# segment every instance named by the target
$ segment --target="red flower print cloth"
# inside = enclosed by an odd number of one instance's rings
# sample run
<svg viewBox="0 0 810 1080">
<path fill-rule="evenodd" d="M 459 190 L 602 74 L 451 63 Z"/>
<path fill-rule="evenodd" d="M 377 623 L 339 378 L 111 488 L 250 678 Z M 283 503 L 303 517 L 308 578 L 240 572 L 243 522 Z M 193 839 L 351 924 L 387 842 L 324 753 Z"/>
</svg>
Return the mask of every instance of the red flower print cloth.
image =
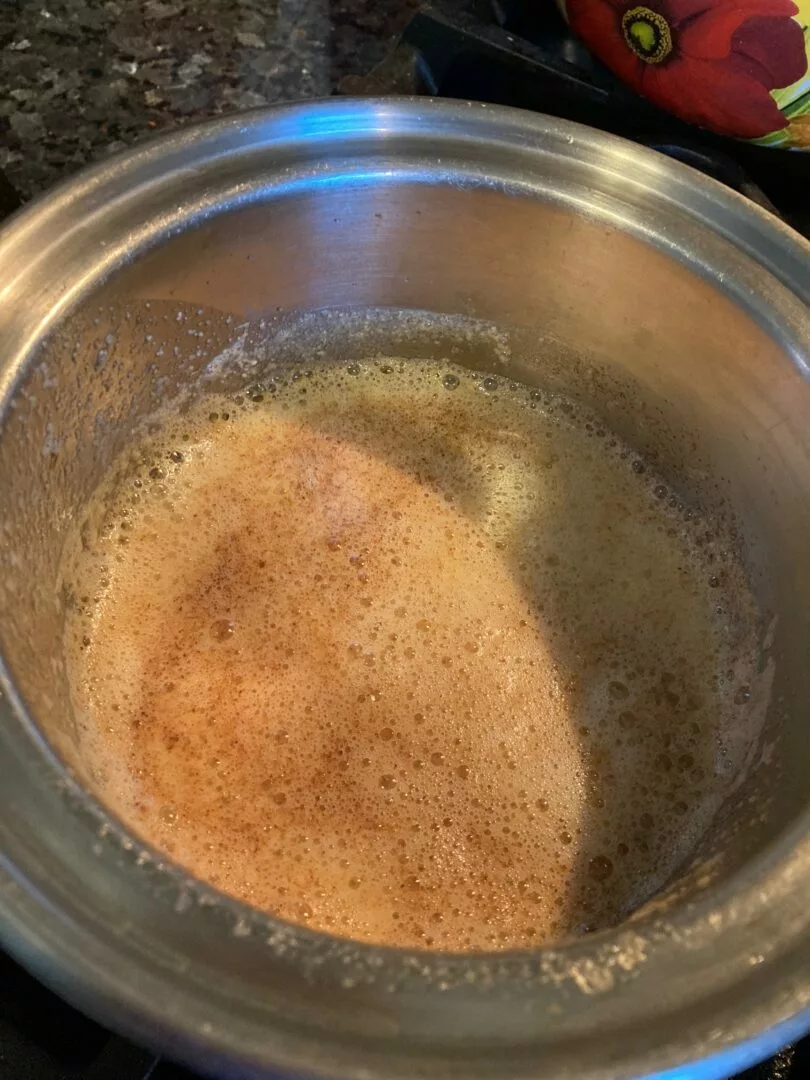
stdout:
<svg viewBox="0 0 810 1080">
<path fill-rule="evenodd" d="M 572 27 L 598 57 L 636 91 L 685 120 L 727 135 L 748 138 L 760 137 L 785 127 L 788 122 L 769 93 L 773 89 L 785 87 L 800 79 L 809 67 L 802 28 L 792 17 L 799 9 L 789 0 L 581 0 L 567 0 L 567 14 Z"/>
</svg>

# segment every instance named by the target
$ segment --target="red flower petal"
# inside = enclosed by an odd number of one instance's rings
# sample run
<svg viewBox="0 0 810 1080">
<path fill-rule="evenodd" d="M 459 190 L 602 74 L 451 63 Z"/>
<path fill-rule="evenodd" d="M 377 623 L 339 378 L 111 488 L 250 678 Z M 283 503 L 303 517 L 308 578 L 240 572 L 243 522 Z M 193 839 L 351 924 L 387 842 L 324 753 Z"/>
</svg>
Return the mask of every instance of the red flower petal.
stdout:
<svg viewBox="0 0 810 1080">
<path fill-rule="evenodd" d="M 644 71 L 649 65 L 638 57 L 627 44 L 622 33 L 619 14 L 605 0 L 572 0 L 567 8 L 570 25 L 594 53 L 602 61 L 621 79 L 633 88 L 637 89 Z"/>
<path fill-rule="evenodd" d="M 777 21 L 791 22 L 790 17 L 799 10 L 791 0 L 743 0 L 735 4 L 720 4 L 677 28 L 677 44 L 680 51 L 688 57 L 708 60 L 725 58 L 731 50 L 731 40 L 736 30 L 743 24 L 755 17 Z"/>
<path fill-rule="evenodd" d="M 770 90 L 788 86 L 800 79 L 808 71 L 808 58 L 802 29 L 798 23 L 791 19 L 766 18 L 756 17 L 746 21 L 732 37 L 732 49 L 735 68 L 755 78 Z"/>
<path fill-rule="evenodd" d="M 675 113 L 683 119 L 723 134 L 743 138 L 756 138 L 786 127 L 787 121 L 763 84 L 727 61 L 689 61 L 682 64 L 649 66 L 642 79 L 642 91 L 657 104 Z"/>
<path fill-rule="evenodd" d="M 673 51 L 664 61 L 654 65 L 639 58 L 625 41 L 620 17 L 635 4 L 630 0 L 568 0 L 568 15 L 573 28 L 619 78 L 660 106 L 693 123 L 736 137 L 755 138 L 786 127 L 787 122 L 768 92 L 773 88 L 786 86 L 802 77 L 808 66 L 802 28 L 790 17 L 798 11 L 792 0 L 639 0 L 638 4 L 661 14 L 672 27 Z"/>
<path fill-rule="evenodd" d="M 642 0 L 638 0 L 639 4 L 658 12 L 665 17 L 672 26 L 676 27 L 685 22 L 703 18 L 709 13 L 716 11 L 735 11 L 739 7 L 735 0 L 651 0 L 650 4 Z M 760 2 L 767 4 L 773 0 L 760 0 Z M 628 7 L 632 7 L 633 3 L 628 3 Z"/>
<path fill-rule="evenodd" d="M 653 0 L 649 3 L 639 0 L 639 3 L 658 11 L 676 27 L 686 21 L 707 17 L 716 13 L 737 11 L 741 13 L 740 22 L 750 15 L 759 15 L 765 17 L 786 17 L 797 14 L 798 10 L 793 0 Z M 633 0 L 628 0 L 627 7 L 633 7 Z"/>
</svg>

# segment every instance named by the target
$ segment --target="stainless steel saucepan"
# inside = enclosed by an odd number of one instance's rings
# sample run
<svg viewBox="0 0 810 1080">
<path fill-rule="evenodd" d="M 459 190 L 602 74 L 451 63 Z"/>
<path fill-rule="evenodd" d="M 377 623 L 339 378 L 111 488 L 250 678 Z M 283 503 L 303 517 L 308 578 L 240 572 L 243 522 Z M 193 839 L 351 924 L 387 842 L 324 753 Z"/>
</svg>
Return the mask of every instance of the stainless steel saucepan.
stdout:
<svg viewBox="0 0 810 1080">
<path fill-rule="evenodd" d="M 440 100 L 318 102 L 232 117 L 170 135 L 89 170 L 18 215 L 0 235 L 0 913 L 3 943 L 47 982 L 107 1022 L 218 1075 L 254 1077 L 299 1074 L 354 1078 L 620 1078 L 658 1076 L 724 1077 L 800 1034 L 810 1021 L 810 246 L 754 204 L 679 164 L 597 131 L 518 111 Z M 766 643 L 776 667 L 773 707 L 750 772 L 677 881 L 620 927 L 534 952 L 457 956 L 356 945 L 271 920 L 194 882 L 104 812 L 75 741 L 61 646 L 66 601 L 57 583 L 61 545 L 110 459 L 160 401 L 198 386 L 236 386 L 272 367 L 312 362 L 313 351 L 354 353 L 438 354 L 529 383 L 567 387 L 702 504 L 731 503 L 773 639 Z"/>
</svg>

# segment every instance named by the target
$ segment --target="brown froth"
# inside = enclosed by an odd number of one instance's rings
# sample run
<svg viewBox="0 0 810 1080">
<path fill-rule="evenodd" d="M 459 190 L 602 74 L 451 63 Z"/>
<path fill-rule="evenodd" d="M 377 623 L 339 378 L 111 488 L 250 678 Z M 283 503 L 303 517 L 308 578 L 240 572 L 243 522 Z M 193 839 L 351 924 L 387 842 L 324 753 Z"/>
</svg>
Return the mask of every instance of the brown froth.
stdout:
<svg viewBox="0 0 810 1080">
<path fill-rule="evenodd" d="M 73 693 L 101 795 L 145 837 L 218 887 L 284 918 L 359 940 L 453 949 L 523 946 L 616 919 L 665 880 L 687 853 L 742 768 L 726 730 L 743 722 L 756 675 L 748 628 L 753 612 L 741 572 L 719 537 L 704 543 L 684 507 L 621 444 L 566 402 L 491 383 L 445 365 L 385 362 L 329 371 L 233 401 L 208 397 L 192 415 L 166 420 L 162 434 L 144 443 L 125 479 L 98 494 L 82 544 L 66 554 L 65 575 L 81 600 L 67 631 Z"/>
</svg>

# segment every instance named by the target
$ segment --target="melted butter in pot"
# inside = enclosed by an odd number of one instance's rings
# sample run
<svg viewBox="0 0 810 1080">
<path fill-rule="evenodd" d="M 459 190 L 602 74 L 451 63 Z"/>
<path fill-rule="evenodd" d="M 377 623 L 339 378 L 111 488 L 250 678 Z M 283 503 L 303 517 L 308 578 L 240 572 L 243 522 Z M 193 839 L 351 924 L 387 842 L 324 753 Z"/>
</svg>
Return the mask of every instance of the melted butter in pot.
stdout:
<svg viewBox="0 0 810 1080">
<path fill-rule="evenodd" d="M 65 554 L 65 578 L 80 601 L 66 631 L 71 683 L 86 755 L 104 798 L 139 834 L 217 887 L 285 919 L 363 941 L 458 950 L 520 947 L 616 921 L 665 882 L 687 855 L 742 771 L 744 752 L 762 719 L 754 650 L 756 614 L 742 572 L 719 528 L 697 519 L 632 452 L 569 402 L 440 364 L 388 362 L 332 368 L 238 400 L 208 397 L 190 414 L 170 419 L 96 495 L 82 539 Z"/>
</svg>

